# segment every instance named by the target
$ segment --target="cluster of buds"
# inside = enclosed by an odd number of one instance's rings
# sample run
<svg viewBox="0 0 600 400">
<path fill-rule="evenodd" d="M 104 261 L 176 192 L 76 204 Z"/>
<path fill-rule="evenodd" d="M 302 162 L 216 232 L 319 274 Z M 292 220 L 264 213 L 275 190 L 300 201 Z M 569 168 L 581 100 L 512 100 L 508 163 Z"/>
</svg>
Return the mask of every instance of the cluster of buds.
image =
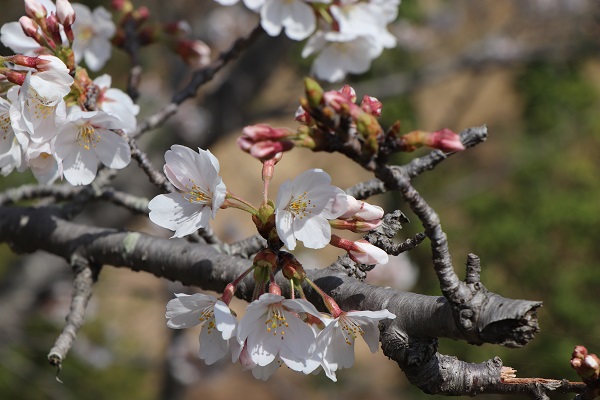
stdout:
<svg viewBox="0 0 600 400">
<path fill-rule="evenodd" d="M 465 148 L 460 139 L 459 135 L 449 129 L 445 128 L 437 131 L 431 132 L 419 130 L 408 133 L 400 137 L 401 148 L 408 152 L 413 151 L 420 147 L 425 146 L 438 149 L 447 152 L 463 151 Z"/>
<path fill-rule="evenodd" d="M 600 376 L 600 359 L 594 354 L 588 354 L 587 349 L 583 346 L 576 346 L 572 354 L 570 362 L 571 366 L 587 385 L 596 381 L 597 381 Z"/>
<path fill-rule="evenodd" d="M 294 147 L 304 147 L 316 151 L 339 151 L 361 162 L 368 169 L 374 168 L 377 157 L 381 156 L 386 157 L 394 151 L 410 152 L 420 147 L 425 146 L 448 152 L 460 151 L 465 149 L 458 134 L 446 128 L 434 132 L 416 131 L 401 135 L 398 121 L 385 133 L 378 120 L 382 112 L 382 103 L 375 97 L 364 95 L 359 104 L 355 90 L 350 85 L 345 85 L 339 90 L 324 91 L 315 80 L 306 77 L 305 82 L 306 97 L 301 99 L 301 104 L 295 115 L 295 120 L 301 124 L 295 131 L 287 128 L 274 128 L 265 124 L 247 126 L 238 140 L 239 147 L 262 161 L 279 153 L 287 151 Z"/>
<path fill-rule="evenodd" d="M 191 69 L 197 69 L 207 65 L 210 61 L 211 49 L 204 41 L 191 38 L 191 27 L 187 22 L 182 20 L 165 23 L 149 23 L 150 11 L 147 7 L 141 6 L 137 8 L 128 0 L 113 0 L 112 5 L 118 14 L 118 29 L 112 43 L 119 47 L 127 47 L 127 33 L 135 30 L 135 39 L 138 44 L 144 46 L 158 42 L 162 43 L 178 55 Z"/>
<path fill-rule="evenodd" d="M 46 7 L 37 0 L 24 0 L 26 14 L 18 20 L 24 34 L 29 38 L 33 39 L 39 46 L 35 51 L 36 53 L 54 54 L 58 56 L 62 59 L 71 71 L 74 69 L 75 62 L 73 52 L 70 48 L 74 41 L 73 25 L 75 21 L 75 12 L 72 6 L 68 0 L 56 0 L 56 10 L 47 10 Z"/>
</svg>

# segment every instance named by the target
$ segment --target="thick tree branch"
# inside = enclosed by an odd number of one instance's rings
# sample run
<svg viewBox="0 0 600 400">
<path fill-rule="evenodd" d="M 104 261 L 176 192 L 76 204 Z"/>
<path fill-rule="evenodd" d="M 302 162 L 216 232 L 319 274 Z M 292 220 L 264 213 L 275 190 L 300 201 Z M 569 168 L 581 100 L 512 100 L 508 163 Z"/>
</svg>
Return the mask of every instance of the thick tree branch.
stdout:
<svg viewBox="0 0 600 400">
<path fill-rule="evenodd" d="M 396 319 L 383 324 L 382 343 L 384 351 L 400 365 L 414 382 L 433 382 L 430 378 L 434 372 L 445 383 L 440 386 L 448 394 L 471 394 L 473 389 L 468 383 L 475 375 L 486 391 L 494 388 L 499 378 L 499 361 L 483 369 L 455 364 L 461 368 L 445 369 L 449 365 L 459 362 L 438 354 L 436 336 L 474 342 L 473 335 L 479 333 L 478 342 L 502 343 L 513 346 L 521 346 L 527 343 L 537 329 L 535 311 L 541 303 L 528 301 L 507 299 L 493 293 L 479 292 L 483 299 L 480 312 L 475 315 L 474 332 L 466 332 L 463 327 L 455 322 L 453 306 L 444 298 L 408 293 L 369 285 L 348 276 L 347 271 L 337 266 L 325 269 L 307 271 L 310 278 L 334 297 L 343 309 L 368 309 L 375 310 L 386 308 L 397 315 Z M 56 210 L 51 208 L 24 208 L 0 207 L 0 241 L 7 242 L 17 251 L 33 251 L 42 249 L 72 261 L 74 254 L 93 265 L 113 265 L 151 273 L 157 276 L 210 290 L 220 291 L 250 265 L 250 260 L 219 253 L 214 246 L 193 244 L 183 240 L 170 240 L 153 237 L 140 233 L 84 226 L 69 222 L 61 218 Z M 247 301 L 251 298 L 254 286 L 253 281 L 249 278 L 241 282 L 236 294 Z M 319 298 L 307 287 L 306 292 L 310 299 L 318 304 Z M 426 391 L 434 389 L 425 386 L 419 386 Z M 283 278 L 280 283 L 286 288 Z"/>
</svg>

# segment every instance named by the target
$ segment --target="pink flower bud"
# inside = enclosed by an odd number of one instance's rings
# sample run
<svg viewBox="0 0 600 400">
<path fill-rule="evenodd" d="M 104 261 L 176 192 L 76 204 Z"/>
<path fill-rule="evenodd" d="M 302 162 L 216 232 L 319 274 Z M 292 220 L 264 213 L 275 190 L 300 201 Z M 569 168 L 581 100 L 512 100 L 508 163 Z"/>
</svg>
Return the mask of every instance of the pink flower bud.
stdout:
<svg viewBox="0 0 600 400">
<path fill-rule="evenodd" d="M 293 143 L 289 141 L 281 141 L 277 142 L 269 141 L 261 141 L 253 144 L 249 152 L 251 156 L 261 160 L 269 159 L 276 156 L 279 153 L 283 152 L 288 151 L 294 147 Z"/>
<path fill-rule="evenodd" d="M 376 117 L 381 117 L 382 104 L 377 98 L 365 95 L 361 103 L 361 108 L 366 112 Z"/>
<path fill-rule="evenodd" d="M 328 91 L 323 94 L 323 98 L 325 102 L 325 104 L 333 108 L 336 112 L 340 112 L 344 110 L 348 110 L 351 106 L 355 106 L 355 104 L 349 100 L 347 96 L 338 91 Z"/>
<path fill-rule="evenodd" d="M 295 120 L 303 124 L 310 124 L 312 120 L 312 119 L 309 113 L 301 106 L 299 106 L 295 114 Z"/>
<path fill-rule="evenodd" d="M 424 144 L 430 147 L 439 149 L 445 152 L 450 152 L 461 151 L 466 149 L 460 140 L 460 136 L 456 133 L 449 129 L 445 128 L 438 131 L 432 132 L 426 139 Z"/>
<path fill-rule="evenodd" d="M 389 258 L 388 254 L 381 249 L 371 244 L 365 240 L 361 240 L 354 242 L 350 240 L 341 238 L 339 236 L 331 234 L 330 244 L 336 247 L 346 250 L 352 260 L 358 263 L 370 265 L 377 264 L 385 264 L 388 262 Z"/>
<path fill-rule="evenodd" d="M 39 71 L 53 71 L 68 72 L 68 68 L 62 60 L 57 57 L 49 55 L 41 55 L 35 58 L 36 63 L 35 68 Z"/>
<path fill-rule="evenodd" d="M 349 252 L 349 257 L 354 261 L 363 264 L 371 265 L 376 264 L 386 264 L 390 258 L 386 252 L 364 240 L 360 240 L 355 242 L 352 248 Z"/>
<path fill-rule="evenodd" d="M 587 349 L 583 346 L 576 346 L 572 354 L 572 358 L 583 359 L 588 353 Z"/>
<path fill-rule="evenodd" d="M 355 104 L 357 98 L 355 90 L 350 86 L 348 85 L 344 85 L 338 92 L 340 93 L 350 101 Z"/>
<path fill-rule="evenodd" d="M 250 125 L 243 128 L 242 135 L 256 142 L 264 140 L 276 140 L 289 137 L 295 133 L 287 128 L 274 128 L 266 124 L 259 124 L 255 125 Z"/>
<path fill-rule="evenodd" d="M 39 36 L 37 32 L 38 30 L 38 25 L 35 21 L 28 17 L 24 16 L 22 16 L 19 20 L 19 22 L 25 34 L 26 35 L 33 38 L 37 40 L 38 36 Z"/>
<path fill-rule="evenodd" d="M 45 7 L 37 0 L 25 0 L 24 3 L 26 15 L 34 19 L 44 19 L 47 15 L 47 11 Z"/>
<path fill-rule="evenodd" d="M 353 218 L 362 221 L 368 221 L 381 219 L 385 213 L 381 207 L 357 200 L 351 196 L 347 196 L 348 206 L 348 210 L 339 217 L 343 219 Z M 335 208 L 335 202 L 334 205 Z"/>
<path fill-rule="evenodd" d="M 75 12 L 72 6 L 68 0 L 56 0 L 56 12 L 59 22 L 65 26 L 70 26 L 74 23 L 75 19 Z"/>
<path fill-rule="evenodd" d="M 203 67 L 210 63 L 210 47 L 203 42 L 199 40 L 180 39 L 177 42 L 175 50 L 177 54 L 179 54 L 187 65 L 191 68 L 198 69 Z"/>
</svg>

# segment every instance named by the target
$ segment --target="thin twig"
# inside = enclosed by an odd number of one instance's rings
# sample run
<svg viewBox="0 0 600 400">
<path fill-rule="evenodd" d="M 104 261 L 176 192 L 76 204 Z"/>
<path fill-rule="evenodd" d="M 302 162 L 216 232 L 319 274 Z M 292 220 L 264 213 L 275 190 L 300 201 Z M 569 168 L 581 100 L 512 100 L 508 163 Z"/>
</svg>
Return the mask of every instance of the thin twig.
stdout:
<svg viewBox="0 0 600 400">
<path fill-rule="evenodd" d="M 56 340 L 47 357 L 50 364 L 57 367 L 60 372 L 61 365 L 74 343 L 77 333 L 83 324 L 87 306 L 92 293 L 94 283 L 96 282 L 99 268 L 92 269 L 87 259 L 80 257 L 75 253 L 71 260 L 75 274 L 73 284 L 73 291 L 70 309 L 66 319 L 66 323 L 61 333 Z"/>
</svg>

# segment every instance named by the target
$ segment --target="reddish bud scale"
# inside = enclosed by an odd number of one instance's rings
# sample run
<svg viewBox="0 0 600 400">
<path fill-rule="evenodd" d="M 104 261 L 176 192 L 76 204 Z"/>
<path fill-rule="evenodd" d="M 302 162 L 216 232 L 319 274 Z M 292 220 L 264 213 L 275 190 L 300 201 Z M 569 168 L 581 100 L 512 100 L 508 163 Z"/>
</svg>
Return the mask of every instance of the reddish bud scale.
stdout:
<svg viewBox="0 0 600 400">
<path fill-rule="evenodd" d="M 271 282 L 269 286 L 269 293 L 281 296 L 282 293 L 281 288 L 279 285 L 274 282 Z"/>
<path fill-rule="evenodd" d="M 234 296 L 236 288 L 235 287 L 232 283 L 229 283 L 226 287 L 221 297 L 222 301 L 227 305 L 229 305 L 231 301 Z"/>
</svg>

